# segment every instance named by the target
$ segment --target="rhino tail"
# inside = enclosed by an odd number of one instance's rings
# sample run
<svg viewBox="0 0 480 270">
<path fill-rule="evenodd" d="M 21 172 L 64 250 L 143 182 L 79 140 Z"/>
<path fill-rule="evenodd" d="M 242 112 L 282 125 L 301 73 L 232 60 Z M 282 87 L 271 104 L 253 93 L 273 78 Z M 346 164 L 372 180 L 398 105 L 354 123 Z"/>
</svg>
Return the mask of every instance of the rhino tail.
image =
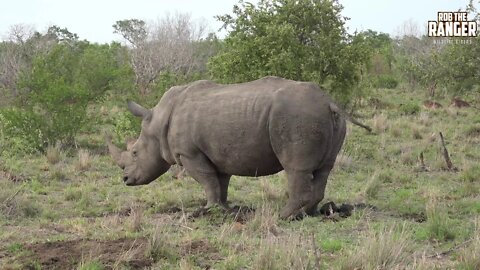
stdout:
<svg viewBox="0 0 480 270">
<path fill-rule="evenodd" d="M 350 122 L 356 125 L 365 129 L 369 132 L 372 132 L 372 128 L 360 122 L 354 118 L 347 114 L 339 108 L 338 107 L 338 106 L 333 103 L 330 103 L 329 107 L 333 115 L 334 124 L 336 127 L 336 122 L 338 121 L 338 117 L 341 116 L 343 117 Z"/>
</svg>

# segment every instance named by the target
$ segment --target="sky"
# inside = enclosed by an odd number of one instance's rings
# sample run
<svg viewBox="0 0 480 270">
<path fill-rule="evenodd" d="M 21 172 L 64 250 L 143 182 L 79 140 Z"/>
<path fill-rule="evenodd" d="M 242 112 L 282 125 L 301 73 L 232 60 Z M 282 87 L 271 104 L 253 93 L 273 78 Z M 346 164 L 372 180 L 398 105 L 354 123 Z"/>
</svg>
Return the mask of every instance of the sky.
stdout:
<svg viewBox="0 0 480 270">
<path fill-rule="evenodd" d="M 37 31 L 43 32 L 51 25 L 68 28 L 69 31 L 78 34 L 80 38 L 93 42 L 106 43 L 113 41 L 120 41 L 121 37 L 113 32 L 112 25 L 119 20 L 136 18 L 151 22 L 155 21 L 168 13 L 172 14 L 176 12 L 190 14 L 193 20 L 205 20 L 211 32 L 216 32 L 222 25 L 214 19 L 215 15 L 231 14 L 233 5 L 239 2 L 236 0 L 81 0 L 0 0 L 0 38 L 5 39 L 11 26 L 21 24 L 34 27 Z M 346 23 L 350 32 L 370 29 L 396 36 L 402 24 L 407 21 L 418 25 L 423 31 L 428 20 L 435 20 L 438 11 L 454 11 L 465 8 L 469 0 L 339 0 L 344 7 L 343 14 L 351 19 Z M 251 0 L 255 4 L 257 0 Z M 476 8 L 480 8 L 478 3 Z"/>
</svg>

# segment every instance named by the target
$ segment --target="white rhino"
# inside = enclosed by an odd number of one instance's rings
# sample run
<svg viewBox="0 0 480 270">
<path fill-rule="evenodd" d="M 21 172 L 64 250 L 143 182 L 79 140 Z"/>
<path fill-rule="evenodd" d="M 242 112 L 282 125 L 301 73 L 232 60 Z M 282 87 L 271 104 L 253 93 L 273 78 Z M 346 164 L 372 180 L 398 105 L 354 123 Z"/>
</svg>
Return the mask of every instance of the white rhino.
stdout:
<svg viewBox="0 0 480 270">
<path fill-rule="evenodd" d="M 128 109 L 135 115 L 143 118 L 141 133 L 135 144 L 128 150 L 123 152 L 108 141 L 109 151 L 117 163 L 123 170 L 125 185 L 142 185 L 150 183 L 168 170 L 171 165 L 176 164 L 183 166 L 189 175 L 204 187 L 207 199 L 207 208 L 216 204 L 227 206 L 227 192 L 231 176 L 266 176 L 285 170 L 288 180 L 288 202 L 279 214 L 283 218 L 293 217 L 301 213 L 313 214 L 323 197 L 328 177 L 344 141 L 346 130 L 346 118 L 333 102 L 331 98 L 314 83 L 293 81 L 275 77 L 266 77 L 258 80 L 246 83 L 224 85 L 205 80 L 197 81 L 187 85 L 173 87 L 167 91 L 156 106 L 150 110 L 132 102 L 128 102 Z"/>
</svg>

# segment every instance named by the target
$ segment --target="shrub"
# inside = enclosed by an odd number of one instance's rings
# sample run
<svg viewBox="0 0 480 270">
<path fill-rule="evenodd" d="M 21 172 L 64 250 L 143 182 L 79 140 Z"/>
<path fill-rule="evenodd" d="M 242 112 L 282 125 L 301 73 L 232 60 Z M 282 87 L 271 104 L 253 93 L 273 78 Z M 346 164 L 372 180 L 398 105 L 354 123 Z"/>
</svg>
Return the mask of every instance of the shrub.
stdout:
<svg viewBox="0 0 480 270">
<path fill-rule="evenodd" d="M 123 143 L 124 138 L 137 138 L 140 132 L 140 127 L 141 127 L 139 118 L 136 117 L 129 112 L 127 110 L 126 112 L 122 112 L 117 115 L 119 116 L 115 118 L 114 125 L 114 134 L 115 132 L 117 142 Z"/>
<path fill-rule="evenodd" d="M 27 154 L 36 152 L 44 147 L 46 142 L 46 138 L 43 123 L 43 119 L 32 111 L 21 110 L 13 108 L 0 110 L 0 154 L 14 155 L 15 154 Z M 9 153 L 5 153 L 8 149 Z"/>
<path fill-rule="evenodd" d="M 395 89 L 398 85 L 398 80 L 393 77 L 394 76 L 388 75 L 380 75 L 378 76 L 377 76 L 374 82 L 374 87 L 379 88 Z"/>
<path fill-rule="evenodd" d="M 88 101 L 88 84 L 78 81 L 75 75 L 75 69 L 78 68 L 78 63 L 82 46 L 71 46 L 64 44 L 57 44 L 48 55 L 39 56 L 34 60 L 31 73 L 29 74 L 24 74 L 19 84 L 22 88 L 29 89 L 28 93 L 23 96 L 23 102 L 22 106 L 28 110 L 34 111 L 37 116 L 43 120 L 45 135 L 48 144 L 54 144 L 57 140 L 69 143 L 73 142 L 73 138 L 80 129 L 85 119 L 86 112 L 86 108 Z"/>
<path fill-rule="evenodd" d="M 418 104 L 411 102 L 410 103 L 402 104 L 400 107 L 400 112 L 404 115 L 412 115 L 416 114 L 420 111 L 420 107 Z"/>
<path fill-rule="evenodd" d="M 38 137 L 36 133 L 31 132 L 32 127 L 40 126 L 42 133 L 41 144 L 35 139 L 35 148 L 42 150 L 48 145 L 53 145 L 58 141 L 68 145 L 73 145 L 76 136 L 83 128 L 87 120 L 87 106 L 90 102 L 100 100 L 107 89 L 116 84 L 116 80 L 123 75 L 127 74 L 118 54 L 120 45 L 104 45 L 90 44 L 86 41 L 74 41 L 67 43 L 55 44 L 48 54 L 38 56 L 33 60 L 31 72 L 23 74 L 17 87 L 27 90 L 17 101 L 20 117 L 33 125 L 23 125 L 17 128 L 20 133 Z M 32 145 L 32 138 L 28 138 L 28 146 Z"/>
</svg>

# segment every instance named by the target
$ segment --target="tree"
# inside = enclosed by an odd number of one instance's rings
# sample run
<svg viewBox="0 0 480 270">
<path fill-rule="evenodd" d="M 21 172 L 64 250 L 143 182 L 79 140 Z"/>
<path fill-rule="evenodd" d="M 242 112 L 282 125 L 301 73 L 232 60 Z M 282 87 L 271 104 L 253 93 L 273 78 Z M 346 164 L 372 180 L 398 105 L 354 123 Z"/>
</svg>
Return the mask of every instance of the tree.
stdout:
<svg viewBox="0 0 480 270">
<path fill-rule="evenodd" d="M 30 67 L 31 61 L 30 62 L 33 52 L 29 48 L 27 43 L 33 35 L 33 29 L 28 26 L 19 24 L 11 26 L 8 35 L 8 40 L 0 44 L 0 88 L 9 89 L 13 97 L 18 96 L 19 92 L 17 85 L 18 80 L 21 73 L 22 72 Z"/>
<path fill-rule="evenodd" d="M 437 87 L 442 88 L 448 93 L 455 95 L 463 92 L 467 92 L 480 86 L 480 71 L 477 66 L 480 66 L 480 37 L 470 38 L 453 38 L 449 39 L 441 38 L 434 38 L 423 36 L 419 36 L 418 32 L 412 30 L 417 28 L 412 26 L 412 22 L 407 22 L 402 29 L 408 29 L 403 31 L 404 35 L 396 40 L 395 54 L 398 65 L 397 65 L 402 74 L 414 89 L 417 84 L 428 90 L 428 94 L 433 97 L 436 93 Z M 474 18 L 480 27 L 480 14 L 471 0 L 466 9 Z"/>
<path fill-rule="evenodd" d="M 113 26 L 115 33 L 122 35 L 124 39 L 128 41 L 132 46 L 136 47 L 145 42 L 147 37 L 146 23 L 142 20 L 134 19 L 129 19 L 127 20 L 121 20 L 116 22 Z"/>
<path fill-rule="evenodd" d="M 47 54 L 57 43 L 66 43 L 72 45 L 78 41 L 78 35 L 70 32 L 67 28 L 61 28 L 55 25 L 50 26 L 45 34 L 35 31 L 33 27 L 26 25 L 19 24 L 11 26 L 8 35 L 8 40 L 4 42 L 0 43 L 0 88 L 5 88 L 11 91 L 13 98 L 22 94 L 17 85 L 21 75 L 29 71 L 35 58 L 39 56 Z"/>
<path fill-rule="evenodd" d="M 209 69 L 214 79 L 226 83 L 250 81 L 269 74 L 296 80 L 313 81 L 320 84 L 345 104 L 348 103 L 354 91 L 358 89 L 360 67 L 366 63 L 370 53 L 364 43 L 352 36 L 347 34 L 344 24 L 346 19 L 340 13 L 343 7 L 337 1 L 319 0 L 262 0 L 256 5 L 241 1 L 233 7 L 233 15 L 216 16 L 218 20 L 224 23 L 224 28 L 229 32 L 225 39 L 224 49 L 210 60 Z"/>
<path fill-rule="evenodd" d="M 480 90 L 480 22 L 480 10 L 477 9 L 472 0 L 470 0 L 466 10 L 475 17 L 473 19 L 477 21 L 477 37 L 459 40 L 447 45 L 438 57 L 439 64 L 437 69 L 439 81 L 448 88 L 449 92 L 454 95 L 470 91 L 474 89 Z M 480 4 L 480 0 L 476 3 Z"/>
<path fill-rule="evenodd" d="M 131 64 L 135 72 L 136 78 L 136 84 L 141 94 L 145 94 L 149 93 L 153 86 L 157 84 L 161 75 L 167 73 L 172 73 L 187 76 L 196 70 L 199 63 L 196 57 L 196 46 L 203 36 L 205 32 L 205 24 L 201 22 L 197 23 L 193 21 L 189 15 L 183 14 L 176 14 L 172 16 L 168 15 L 162 18 L 155 23 L 148 25 L 143 21 L 135 19 L 117 21 L 114 26 L 115 32 L 121 34 L 132 46 L 130 51 L 131 57 Z"/>
</svg>

